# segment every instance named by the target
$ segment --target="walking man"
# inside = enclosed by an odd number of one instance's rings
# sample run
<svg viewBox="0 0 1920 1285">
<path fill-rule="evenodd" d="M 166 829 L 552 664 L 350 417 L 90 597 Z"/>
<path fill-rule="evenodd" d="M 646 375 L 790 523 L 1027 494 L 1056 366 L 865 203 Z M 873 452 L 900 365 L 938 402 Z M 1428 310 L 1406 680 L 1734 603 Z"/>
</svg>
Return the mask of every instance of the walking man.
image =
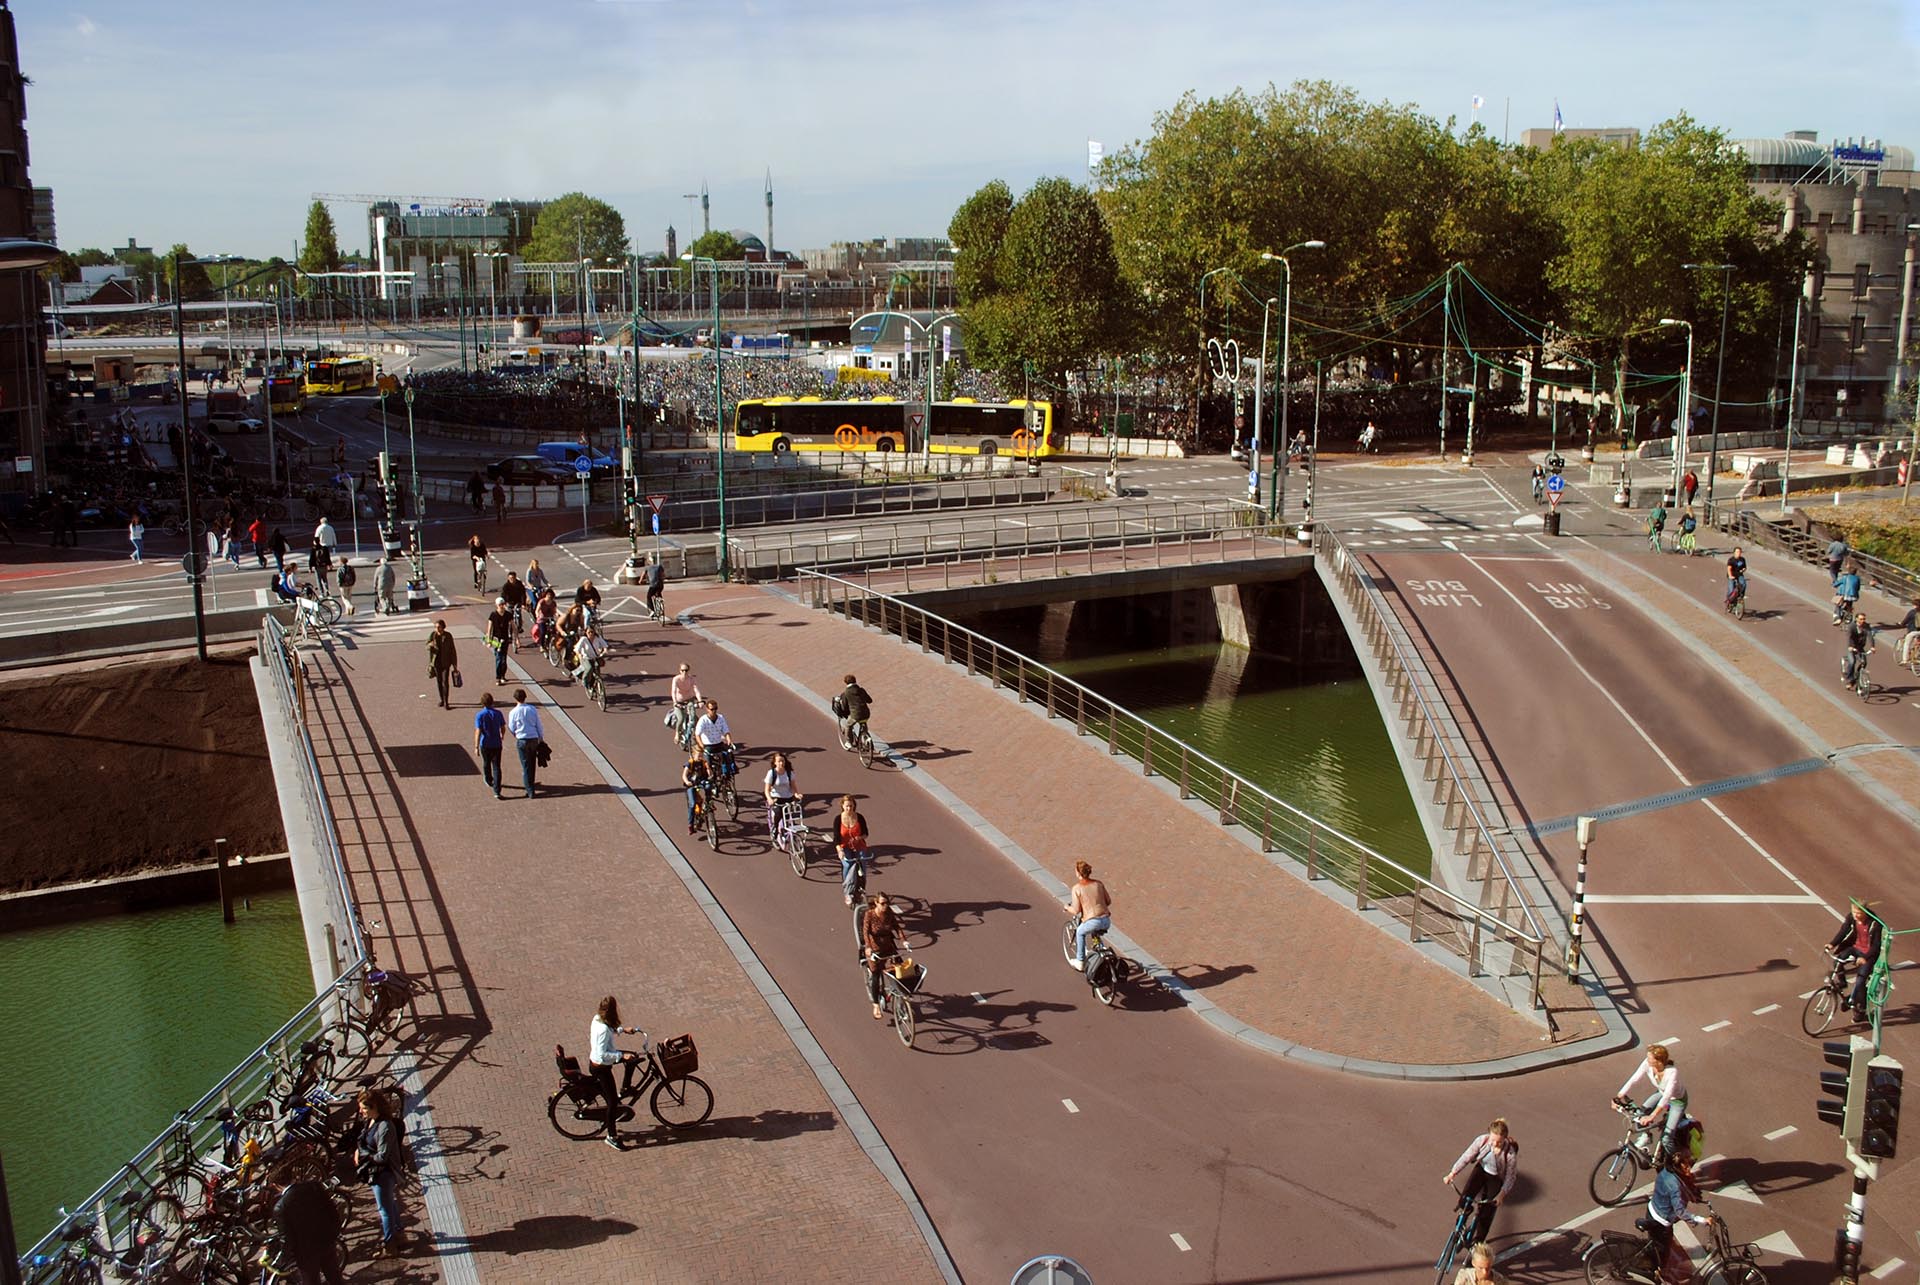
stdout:
<svg viewBox="0 0 1920 1285">
<path fill-rule="evenodd" d="M 496 478 L 492 490 L 492 505 L 497 524 L 503 524 L 506 507 L 507 494 L 501 481 Z"/>
<path fill-rule="evenodd" d="M 436 684 L 440 708 L 450 708 L 450 689 L 453 676 L 457 673 L 457 659 L 455 641 L 447 630 L 445 619 L 441 618 L 435 621 L 433 630 L 427 641 L 427 648 L 430 676 Z"/>
<path fill-rule="evenodd" d="M 482 693 L 480 700 L 481 707 L 475 717 L 475 749 L 481 761 L 484 782 L 491 788 L 496 800 L 502 798 L 502 751 L 506 722 L 505 717 L 495 706 L 493 694 L 489 691 Z"/>
<path fill-rule="evenodd" d="M 332 561 L 338 545 L 337 535 L 331 524 L 330 519 L 323 515 L 314 532 L 314 542 L 326 549 L 328 563 Z"/>
<path fill-rule="evenodd" d="M 482 498 L 485 488 L 485 482 L 480 472 L 476 469 L 470 476 L 466 484 L 466 488 L 472 510 L 477 515 L 482 512 Z"/>
<path fill-rule="evenodd" d="M 268 546 L 269 550 L 274 556 L 277 574 L 283 576 L 285 572 L 285 559 L 290 547 L 282 531 L 277 527 L 273 530 Z"/>
<path fill-rule="evenodd" d="M 516 702 L 507 719 L 507 727 L 514 737 L 522 769 L 525 798 L 532 799 L 536 797 L 536 769 L 539 750 L 543 743 L 543 729 L 539 712 L 528 701 L 525 689 L 516 687 L 513 694 Z"/>
<path fill-rule="evenodd" d="M 257 515 L 247 528 L 249 541 L 260 568 L 264 569 L 266 563 L 268 530 L 263 518 Z"/>
<path fill-rule="evenodd" d="M 496 684 L 503 685 L 507 680 L 507 657 L 512 638 L 512 616 L 503 598 L 497 596 L 494 607 L 487 620 L 486 643 L 494 652 Z"/>
<path fill-rule="evenodd" d="M 375 606 L 376 614 L 382 613 L 393 614 L 397 612 L 393 596 L 396 577 L 392 557 L 383 555 L 376 572 L 375 585 Z"/>
</svg>

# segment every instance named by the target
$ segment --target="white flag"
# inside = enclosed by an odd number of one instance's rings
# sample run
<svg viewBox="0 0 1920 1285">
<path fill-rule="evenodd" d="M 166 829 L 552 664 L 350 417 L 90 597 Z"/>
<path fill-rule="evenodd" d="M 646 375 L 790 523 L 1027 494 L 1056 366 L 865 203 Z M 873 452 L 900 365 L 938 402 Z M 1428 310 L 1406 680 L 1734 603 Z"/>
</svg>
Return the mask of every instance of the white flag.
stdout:
<svg viewBox="0 0 1920 1285">
<path fill-rule="evenodd" d="M 1477 111 L 1483 107 L 1485 101 L 1483 96 L 1476 94 L 1471 97 L 1472 110 Z"/>
<path fill-rule="evenodd" d="M 1090 139 L 1087 144 L 1088 156 L 1088 169 L 1090 173 L 1097 172 L 1103 153 L 1102 145 L 1098 142 Z"/>
</svg>

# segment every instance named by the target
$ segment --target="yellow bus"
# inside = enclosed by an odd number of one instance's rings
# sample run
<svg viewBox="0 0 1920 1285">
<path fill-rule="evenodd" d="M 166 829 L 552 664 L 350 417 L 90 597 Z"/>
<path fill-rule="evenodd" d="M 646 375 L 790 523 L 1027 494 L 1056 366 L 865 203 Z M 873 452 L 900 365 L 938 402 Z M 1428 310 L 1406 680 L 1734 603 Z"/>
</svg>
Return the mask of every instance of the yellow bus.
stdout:
<svg viewBox="0 0 1920 1285">
<path fill-rule="evenodd" d="M 928 406 L 924 402 L 889 399 L 848 400 L 784 397 L 742 400 L 736 409 L 733 447 L 742 451 L 903 451 L 920 449 Z M 960 398 L 933 404 L 929 450 L 935 454 L 1013 454 L 1021 457 L 1054 455 L 1065 449 L 1054 433 L 1053 408 L 1049 402 L 1020 399 L 997 403 Z"/>
<path fill-rule="evenodd" d="M 304 380 L 296 375 L 275 375 L 267 380 L 267 398 L 274 414 L 300 414 L 304 409 L 306 394 Z"/>
<path fill-rule="evenodd" d="M 369 356 L 346 356 L 312 361 L 306 367 L 305 390 L 308 395 L 342 394 L 372 387 L 376 373 L 375 361 Z"/>
</svg>

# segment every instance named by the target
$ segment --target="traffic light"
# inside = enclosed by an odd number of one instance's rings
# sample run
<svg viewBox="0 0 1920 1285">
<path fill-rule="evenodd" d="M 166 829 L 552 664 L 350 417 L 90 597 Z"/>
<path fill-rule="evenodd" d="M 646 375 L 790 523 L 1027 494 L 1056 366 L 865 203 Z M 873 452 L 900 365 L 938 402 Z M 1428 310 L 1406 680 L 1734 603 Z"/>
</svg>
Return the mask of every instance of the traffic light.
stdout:
<svg viewBox="0 0 1920 1285">
<path fill-rule="evenodd" d="M 1858 1150 L 1862 1156 L 1878 1159 L 1895 1157 L 1903 1073 L 1901 1062 L 1889 1056 L 1878 1056 L 1867 1064 L 1862 1129 Z"/>
<path fill-rule="evenodd" d="M 1820 1073 L 1821 1098 L 1816 1101 L 1816 1113 L 1822 1121 L 1840 1126 L 1841 1137 L 1848 1143 L 1858 1144 L 1860 1140 L 1867 1081 L 1867 1064 L 1874 1054 L 1871 1042 L 1859 1036 L 1852 1036 L 1847 1043 L 1823 1042 L 1823 1060 L 1832 1066 L 1844 1068 L 1843 1072 L 1826 1071 Z"/>
<path fill-rule="evenodd" d="M 388 451 L 382 450 L 378 456 L 378 474 L 382 487 L 390 485 L 391 481 L 392 464 L 390 455 Z"/>
</svg>

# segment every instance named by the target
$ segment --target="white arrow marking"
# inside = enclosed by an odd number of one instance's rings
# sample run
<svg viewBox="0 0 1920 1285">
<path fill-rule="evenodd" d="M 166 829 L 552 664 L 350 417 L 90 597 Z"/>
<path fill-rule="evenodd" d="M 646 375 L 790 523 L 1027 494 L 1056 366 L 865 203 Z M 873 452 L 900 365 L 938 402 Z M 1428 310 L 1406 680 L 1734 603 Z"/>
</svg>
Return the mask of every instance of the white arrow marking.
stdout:
<svg viewBox="0 0 1920 1285">
<path fill-rule="evenodd" d="M 1791 1259 L 1798 1259 L 1804 1257 L 1801 1252 L 1786 1231 L 1782 1230 L 1754 1242 L 1756 1248 Z"/>
</svg>

